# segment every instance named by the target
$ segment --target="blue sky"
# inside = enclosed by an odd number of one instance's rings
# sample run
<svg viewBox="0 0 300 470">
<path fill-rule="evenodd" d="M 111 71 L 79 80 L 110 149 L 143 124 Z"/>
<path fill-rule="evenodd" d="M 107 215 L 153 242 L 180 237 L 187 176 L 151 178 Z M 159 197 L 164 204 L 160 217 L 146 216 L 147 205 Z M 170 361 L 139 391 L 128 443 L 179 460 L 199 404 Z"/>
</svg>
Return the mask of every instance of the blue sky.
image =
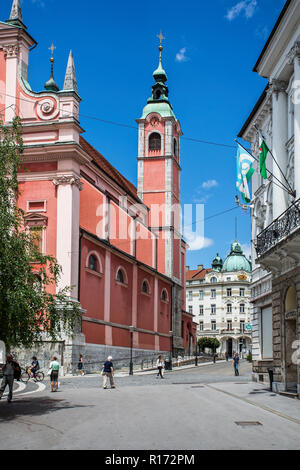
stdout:
<svg viewBox="0 0 300 470">
<path fill-rule="evenodd" d="M 49 47 L 53 41 L 57 48 L 55 52 L 55 80 L 62 88 L 69 50 L 73 49 L 80 95 L 83 100 L 80 106 L 80 113 L 134 126 L 151 94 L 152 74 L 158 63 L 157 36 L 161 29 L 166 38 L 164 42 L 163 65 L 168 75 L 169 97 L 185 137 L 234 145 L 234 140 L 265 86 L 266 81 L 251 71 L 283 7 L 285 0 L 216 0 L 209 2 L 202 0 L 167 0 L 153 3 L 134 0 L 109 2 L 90 0 L 21 0 L 24 20 L 29 32 L 39 44 L 30 55 L 29 81 L 34 91 L 41 91 L 50 74 Z M 235 149 L 203 144 L 182 140 L 181 151 L 181 195 L 183 204 L 205 203 L 205 218 L 235 206 Z M 136 185 L 137 175 L 137 131 L 82 118 L 81 123 L 86 132 L 85 137 L 120 171 Z M 209 266 L 217 251 L 225 257 L 235 236 L 235 217 L 238 217 L 238 239 L 248 249 L 250 242 L 250 215 L 239 209 L 205 222 L 205 248 L 199 250 L 196 242 L 192 247 L 196 249 L 187 253 L 187 264 L 194 268 L 199 264 Z M 9 16 L 12 0 L 2 0 L 1 19 L 6 20 Z"/>
</svg>

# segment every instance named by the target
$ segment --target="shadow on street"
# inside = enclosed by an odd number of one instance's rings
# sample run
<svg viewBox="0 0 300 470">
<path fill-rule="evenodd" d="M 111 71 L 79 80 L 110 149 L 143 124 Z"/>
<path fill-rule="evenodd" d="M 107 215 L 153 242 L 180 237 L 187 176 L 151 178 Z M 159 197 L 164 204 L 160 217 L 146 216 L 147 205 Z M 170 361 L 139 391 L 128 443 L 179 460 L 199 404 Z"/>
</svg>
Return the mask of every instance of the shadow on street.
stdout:
<svg viewBox="0 0 300 470">
<path fill-rule="evenodd" d="M 86 408 L 91 408 L 95 405 L 81 405 L 71 404 L 63 399 L 57 399 L 46 397 L 41 397 L 33 399 L 18 399 L 8 404 L 5 399 L 2 399 L 3 403 L 0 404 L 0 423 L 11 421 L 17 418 L 21 417 L 30 416 L 30 417 L 37 416 L 43 416 L 57 411 L 61 411 L 73 409 Z"/>
</svg>

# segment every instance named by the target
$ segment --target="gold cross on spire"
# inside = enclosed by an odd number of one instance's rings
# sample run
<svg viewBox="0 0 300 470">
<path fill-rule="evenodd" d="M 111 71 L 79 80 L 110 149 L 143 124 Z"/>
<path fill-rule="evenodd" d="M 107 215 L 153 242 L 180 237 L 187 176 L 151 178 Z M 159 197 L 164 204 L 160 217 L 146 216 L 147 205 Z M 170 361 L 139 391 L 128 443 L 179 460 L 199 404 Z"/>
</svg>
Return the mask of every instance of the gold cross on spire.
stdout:
<svg viewBox="0 0 300 470">
<path fill-rule="evenodd" d="M 159 35 L 156 36 L 160 39 L 160 47 L 162 44 L 162 40 L 166 39 L 163 35 L 161 30 Z"/>
<path fill-rule="evenodd" d="M 53 43 L 53 41 L 51 47 L 47 48 L 51 51 L 51 58 L 53 58 L 53 53 L 56 48 Z"/>
</svg>

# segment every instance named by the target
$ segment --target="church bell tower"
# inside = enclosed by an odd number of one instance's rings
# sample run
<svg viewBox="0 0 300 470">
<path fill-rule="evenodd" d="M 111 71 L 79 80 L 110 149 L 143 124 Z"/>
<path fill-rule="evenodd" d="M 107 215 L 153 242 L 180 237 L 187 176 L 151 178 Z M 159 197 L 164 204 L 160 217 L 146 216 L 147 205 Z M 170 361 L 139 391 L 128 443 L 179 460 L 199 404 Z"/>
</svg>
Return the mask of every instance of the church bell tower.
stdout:
<svg viewBox="0 0 300 470">
<path fill-rule="evenodd" d="M 183 268 L 181 223 L 180 216 L 180 138 L 182 134 L 180 124 L 175 115 L 169 99 L 169 90 L 167 84 L 167 75 L 162 65 L 162 34 L 160 34 L 159 59 L 159 64 L 153 75 L 155 82 L 152 88 L 152 94 L 143 110 L 141 118 L 137 120 L 139 127 L 138 166 L 138 196 L 150 210 L 149 217 L 149 228 L 157 235 L 157 270 L 174 280 L 173 299 L 173 311 L 176 325 L 173 324 L 173 332 L 177 331 L 178 342 L 181 338 L 182 289 L 184 289 Z"/>
</svg>

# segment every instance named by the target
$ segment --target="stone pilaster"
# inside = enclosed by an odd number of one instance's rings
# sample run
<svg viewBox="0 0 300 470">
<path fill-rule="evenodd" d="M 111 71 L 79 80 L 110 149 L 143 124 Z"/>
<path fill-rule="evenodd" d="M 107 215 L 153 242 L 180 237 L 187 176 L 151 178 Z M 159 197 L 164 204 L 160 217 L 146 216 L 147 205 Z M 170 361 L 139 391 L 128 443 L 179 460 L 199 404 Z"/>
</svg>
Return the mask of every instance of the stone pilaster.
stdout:
<svg viewBox="0 0 300 470">
<path fill-rule="evenodd" d="M 4 52 L 6 60 L 6 85 L 5 122 L 11 122 L 15 118 L 16 114 L 16 104 L 17 84 L 18 68 L 19 48 L 19 44 L 10 44 L 3 47 Z"/>
<path fill-rule="evenodd" d="M 300 134 L 300 42 L 296 42 L 294 46 L 290 52 L 288 56 L 288 61 L 294 68 L 293 96 L 294 112 L 294 156 L 295 154 L 294 163 L 294 182 L 296 193 L 297 200 L 300 196 Z"/>
<path fill-rule="evenodd" d="M 53 179 L 53 183 L 57 188 L 57 235 L 56 239 L 57 243 L 56 256 L 58 262 L 63 268 L 58 288 L 72 287 L 71 296 L 78 299 L 78 268 L 79 246 L 79 224 L 80 190 L 83 188 L 78 175 L 72 173 L 67 175 L 59 175 Z"/>
<path fill-rule="evenodd" d="M 286 144 L 288 137 L 288 97 L 286 91 L 287 87 L 287 83 L 282 81 L 274 80 L 270 87 L 270 93 L 272 93 L 273 127 L 273 155 L 280 168 L 273 162 L 273 173 L 275 177 L 285 185 L 286 185 L 281 171 L 285 174 L 286 172 L 288 159 L 287 154 Z M 280 216 L 287 208 L 287 192 L 277 185 L 277 180 L 275 185 L 273 185 L 273 215 L 274 219 Z"/>
</svg>

